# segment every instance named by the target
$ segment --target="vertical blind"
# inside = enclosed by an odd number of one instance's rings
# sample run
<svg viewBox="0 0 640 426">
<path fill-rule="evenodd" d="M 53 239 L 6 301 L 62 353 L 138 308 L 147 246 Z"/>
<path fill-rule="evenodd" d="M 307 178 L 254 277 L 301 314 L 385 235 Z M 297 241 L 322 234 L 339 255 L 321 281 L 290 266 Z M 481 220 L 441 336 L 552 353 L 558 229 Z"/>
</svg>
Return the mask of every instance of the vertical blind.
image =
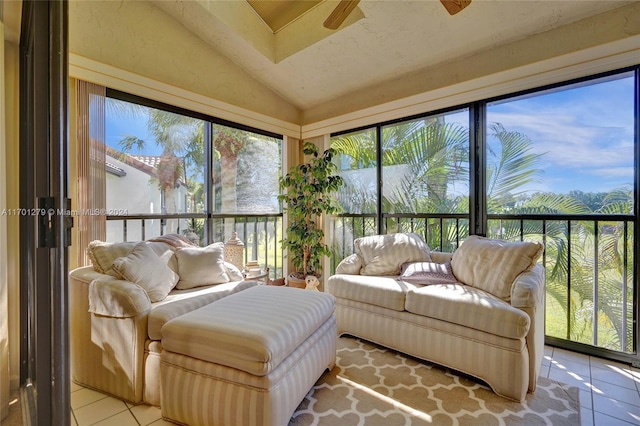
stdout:
<svg viewBox="0 0 640 426">
<path fill-rule="evenodd" d="M 78 266 L 89 265 L 90 261 L 84 250 L 92 240 L 105 240 L 106 234 L 106 167 L 105 144 L 105 101 L 106 91 L 105 87 L 83 81 L 77 80 L 76 94 L 77 112 L 78 117 L 77 132 L 78 194 L 76 223 L 78 227 L 78 246 L 82 248 L 78 253 Z"/>
</svg>

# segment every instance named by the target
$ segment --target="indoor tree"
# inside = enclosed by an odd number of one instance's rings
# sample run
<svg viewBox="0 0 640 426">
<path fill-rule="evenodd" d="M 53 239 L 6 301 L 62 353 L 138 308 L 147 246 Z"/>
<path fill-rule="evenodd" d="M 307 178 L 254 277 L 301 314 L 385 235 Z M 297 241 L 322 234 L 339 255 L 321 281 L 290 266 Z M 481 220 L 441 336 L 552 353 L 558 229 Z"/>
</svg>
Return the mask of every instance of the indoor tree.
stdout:
<svg viewBox="0 0 640 426">
<path fill-rule="evenodd" d="M 332 161 L 336 151 L 331 147 L 322 153 L 312 142 L 303 142 L 303 152 L 309 159 L 301 164 L 292 166 L 286 175 L 280 179 L 281 194 L 277 197 L 283 204 L 283 210 L 287 212 L 289 224 L 286 229 L 286 237 L 281 242 L 291 262 L 296 269 L 290 276 L 289 281 L 291 285 L 291 276 L 303 280 L 309 275 L 320 276 L 322 258 L 331 254 L 324 240 L 324 233 L 319 224 L 319 220 L 323 215 L 336 213 L 340 209 L 332 195 L 340 188 L 343 182 L 342 178 L 335 174 L 337 167 Z"/>
</svg>

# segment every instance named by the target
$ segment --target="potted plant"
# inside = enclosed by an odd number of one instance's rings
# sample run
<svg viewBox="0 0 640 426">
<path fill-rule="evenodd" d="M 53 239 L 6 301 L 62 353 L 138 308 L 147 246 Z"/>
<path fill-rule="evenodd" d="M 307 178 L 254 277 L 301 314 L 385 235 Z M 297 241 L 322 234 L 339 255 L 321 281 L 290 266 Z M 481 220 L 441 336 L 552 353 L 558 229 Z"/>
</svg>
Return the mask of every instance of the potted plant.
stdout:
<svg viewBox="0 0 640 426">
<path fill-rule="evenodd" d="M 289 286 L 304 287 L 306 275 L 320 276 L 322 258 L 330 253 L 328 246 L 324 242 L 324 231 L 317 226 L 319 218 L 324 214 L 330 214 L 338 212 L 338 205 L 330 195 L 337 191 L 343 183 L 342 177 L 334 174 L 337 168 L 332 159 L 335 154 L 335 149 L 329 148 L 320 155 L 319 149 L 312 143 L 306 141 L 303 145 L 303 153 L 310 159 L 306 162 L 291 167 L 286 175 L 280 179 L 280 187 L 282 194 L 277 197 L 283 203 L 283 208 L 288 214 L 289 225 L 286 229 L 286 236 L 281 242 L 296 271 L 290 274 L 288 278 Z"/>
</svg>

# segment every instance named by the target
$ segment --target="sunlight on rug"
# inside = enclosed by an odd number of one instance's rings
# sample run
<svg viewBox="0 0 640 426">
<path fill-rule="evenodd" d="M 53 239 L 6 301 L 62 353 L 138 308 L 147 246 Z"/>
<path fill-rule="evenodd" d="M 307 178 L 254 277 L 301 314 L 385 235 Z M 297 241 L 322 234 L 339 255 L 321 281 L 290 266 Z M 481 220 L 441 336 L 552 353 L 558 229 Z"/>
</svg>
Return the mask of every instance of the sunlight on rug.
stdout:
<svg viewBox="0 0 640 426">
<path fill-rule="evenodd" d="M 358 425 L 528 425 L 551 424 L 555 426 L 573 426 L 580 423 L 579 392 L 577 388 L 539 377 L 536 393 L 528 395 L 523 403 L 513 402 L 495 394 L 484 384 L 433 364 L 418 360 L 377 345 L 351 337 L 340 337 L 338 341 L 337 364 L 333 370 L 324 374 L 297 408 L 290 422 L 289 426 L 316 425 L 339 426 Z"/>
</svg>

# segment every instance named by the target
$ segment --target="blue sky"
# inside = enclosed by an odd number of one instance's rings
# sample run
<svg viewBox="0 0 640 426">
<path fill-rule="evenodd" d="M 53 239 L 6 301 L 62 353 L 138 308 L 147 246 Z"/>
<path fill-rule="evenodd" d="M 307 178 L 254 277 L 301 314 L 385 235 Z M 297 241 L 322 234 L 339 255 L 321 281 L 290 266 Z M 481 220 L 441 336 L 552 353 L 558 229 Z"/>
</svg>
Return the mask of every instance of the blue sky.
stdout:
<svg viewBox="0 0 640 426">
<path fill-rule="evenodd" d="M 563 193 L 573 190 L 588 192 L 606 192 L 621 188 L 633 189 L 634 172 L 634 128 L 634 89 L 633 74 L 627 74 L 626 78 L 613 80 L 535 96 L 488 106 L 487 122 L 500 122 L 508 130 L 518 131 L 526 135 L 533 141 L 533 153 L 544 153 L 538 166 L 543 172 L 538 181 L 530 186 L 529 190 Z"/>
<path fill-rule="evenodd" d="M 120 150 L 119 141 L 128 135 L 132 135 L 148 142 L 143 150 L 132 150 L 129 152 L 133 154 L 152 155 L 161 155 L 161 150 L 154 141 L 154 138 L 148 133 L 147 128 L 148 115 L 144 111 L 128 112 L 119 112 L 107 107 L 106 118 L 106 141 L 107 145 L 116 149 Z"/>
</svg>

